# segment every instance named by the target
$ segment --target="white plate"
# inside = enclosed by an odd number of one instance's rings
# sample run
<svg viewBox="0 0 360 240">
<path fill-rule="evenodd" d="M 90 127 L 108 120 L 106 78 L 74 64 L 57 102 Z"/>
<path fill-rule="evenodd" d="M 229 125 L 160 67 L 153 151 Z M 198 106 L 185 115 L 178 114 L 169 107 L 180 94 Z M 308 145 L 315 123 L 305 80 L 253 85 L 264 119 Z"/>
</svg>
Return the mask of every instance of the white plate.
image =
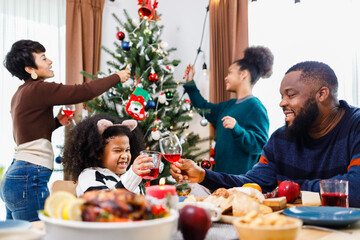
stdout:
<svg viewBox="0 0 360 240">
<path fill-rule="evenodd" d="M 39 212 L 39 218 L 44 222 L 46 231 L 45 239 L 52 240 L 70 240 L 68 239 L 85 240 L 114 239 L 119 240 L 137 240 L 141 239 L 152 240 L 166 240 L 171 239 L 172 232 L 176 231 L 177 222 L 179 214 L 177 210 L 171 210 L 170 216 L 168 217 L 151 220 L 138 221 L 132 222 L 110 222 L 112 223 L 70 221 L 58 219 L 50 218 Z"/>
<path fill-rule="evenodd" d="M 6 232 L 10 230 L 17 229 L 17 230 L 22 229 L 29 229 L 31 227 L 31 223 L 29 221 L 19 220 L 7 220 L 5 221 L 0 221 L 0 232 Z"/>
</svg>

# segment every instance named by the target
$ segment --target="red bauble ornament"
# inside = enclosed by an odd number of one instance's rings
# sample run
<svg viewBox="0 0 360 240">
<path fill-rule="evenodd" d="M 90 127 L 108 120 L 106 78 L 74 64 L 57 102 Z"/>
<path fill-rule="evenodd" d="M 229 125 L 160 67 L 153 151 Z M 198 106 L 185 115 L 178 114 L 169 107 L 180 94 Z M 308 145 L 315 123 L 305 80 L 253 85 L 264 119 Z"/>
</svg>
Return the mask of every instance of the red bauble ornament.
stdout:
<svg viewBox="0 0 360 240">
<path fill-rule="evenodd" d="M 152 82 L 156 83 L 157 82 L 159 78 L 157 74 L 155 73 L 149 75 L 149 80 Z"/>
<path fill-rule="evenodd" d="M 203 160 L 201 163 L 201 167 L 205 169 L 210 169 L 211 165 L 210 161 L 208 160 Z"/>
<path fill-rule="evenodd" d="M 116 35 L 117 39 L 122 41 L 125 37 L 125 34 L 123 32 L 119 31 Z"/>
</svg>

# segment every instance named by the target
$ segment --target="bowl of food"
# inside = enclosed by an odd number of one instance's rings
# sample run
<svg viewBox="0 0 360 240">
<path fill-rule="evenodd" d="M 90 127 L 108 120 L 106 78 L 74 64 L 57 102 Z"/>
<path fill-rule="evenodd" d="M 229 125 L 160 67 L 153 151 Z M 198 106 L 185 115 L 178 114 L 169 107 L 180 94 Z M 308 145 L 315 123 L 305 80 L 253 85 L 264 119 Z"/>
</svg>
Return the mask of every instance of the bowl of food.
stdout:
<svg viewBox="0 0 360 240">
<path fill-rule="evenodd" d="M 50 200 L 45 203 L 45 210 L 38 213 L 40 220 L 44 222 L 46 234 L 44 239 L 59 240 L 67 239 L 88 240 L 108 239 L 127 240 L 136 240 L 140 239 L 155 240 L 166 240 L 171 239 L 172 233 L 176 231 L 177 222 L 179 214 L 177 210 L 166 210 L 147 201 L 144 196 L 124 191 L 112 190 L 114 191 L 99 191 L 86 194 L 81 198 L 76 198 L 78 200 L 65 200 L 64 197 L 55 204 L 51 203 L 56 200 L 56 195 L 48 197 Z M 79 199 L 83 200 L 79 204 Z M 65 205 L 60 203 L 65 201 Z M 73 204 L 78 207 L 72 207 Z M 54 206 L 51 208 L 46 206 Z M 53 207 L 56 210 L 52 211 Z"/>
<path fill-rule="evenodd" d="M 262 215 L 255 211 L 252 211 L 245 216 L 235 219 L 233 223 L 239 235 L 239 239 L 244 240 L 294 240 L 297 236 L 302 225 L 302 221 L 298 219 L 284 216 L 277 214 L 270 214 L 266 216 Z"/>
</svg>

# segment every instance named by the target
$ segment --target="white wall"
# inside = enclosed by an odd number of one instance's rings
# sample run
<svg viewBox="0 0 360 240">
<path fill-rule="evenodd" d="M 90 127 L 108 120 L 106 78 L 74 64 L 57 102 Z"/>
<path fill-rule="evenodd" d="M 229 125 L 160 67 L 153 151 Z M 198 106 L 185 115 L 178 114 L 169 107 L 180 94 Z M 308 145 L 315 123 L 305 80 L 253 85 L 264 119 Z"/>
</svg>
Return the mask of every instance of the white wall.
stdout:
<svg viewBox="0 0 360 240">
<path fill-rule="evenodd" d="M 175 69 L 174 76 L 176 80 L 182 80 L 187 64 L 193 64 L 200 43 L 203 25 L 207 5 L 208 7 L 209 0 L 195 0 L 197 1 L 185 0 L 180 1 L 172 0 L 163 0 L 159 2 L 157 10 L 161 17 L 159 24 L 164 26 L 163 32 L 160 38 L 168 43 L 169 48 L 174 47 L 178 49 L 169 55 L 171 59 L 178 59 L 182 61 Z M 129 15 L 133 18 L 138 19 L 138 13 L 139 5 L 137 5 L 137 1 L 117 0 L 114 2 L 107 0 L 105 3 L 103 17 L 103 24 L 102 45 L 112 50 L 116 49 L 113 42 L 117 41 L 116 36 L 117 31 L 116 28 L 118 26 L 112 15 L 113 12 L 122 20 L 127 19 L 123 15 L 123 9 L 126 9 Z M 203 96 L 208 99 L 209 91 L 209 87 L 208 75 L 204 76 L 202 72 L 202 66 L 204 62 L 203 55 L 200 54 L 196 63 L 196 71 L 195 80 Z M 193 120 L 190 124 L 189 130 L 200 134 L 201 137 L 209 137 L 209 127 L 202 127 L 200 124 L 201 117 L 195 113 Z M 209 66 L 209 17 L 207 17 L 203 43 L 201 47 L 205 53 L 207 66 Z M 105 62 L 113 58 L 103 51 L 101 57 L 101 71 L 107 72 L 108 67 Z M 201 147 L 205 149 L 209 147 L 205 142 Z M 182 86 L 178 91 L 183 91 Z"/>
<path fill-rule="evenodd" d="M 52 68 L 56 76 L 48 81 L 60 82 L 64 83 L 65 77 L 65 4 L 63 0 L 54 0 L 50 1 L 42 0 L 0 0 L 0 33 L 1 37 L 0 46 L 0 52 L 1 64 L 14 42 L 23 39 L 29 39 L 38 41 L 44 45 L 46 49 L 46 56 L 53 61 Z M 3 66 L 0 70 L 0 98 L 1 102 L 0 107 L 0 154 L 1 152 L 0 166 L 6 169 L 10 166 L 13 157 L 15 144 L 12 132 L 12 122 L 10 114 L 10 104 L 12 96 L 19 86 L 24 83 L 17 78 L 13 77 Z M 63 145 L 63 128 L 58 128 L 53 134 L 52 142 L 55 156 L 60 152 L 56 145 Z M 0 199 L 0 220 L 6 219 L 4 203 Z M 54 179 L 62 178 L 62 172 L 54 172 L 50 180 L 51 183 Z M 54 107 L 54 116 L 58 113 L 60 106 Z M 55 164 L 56 169 L 61 165 Z"/>
<path fill-rule="evenodd" d="M 332 67 L 338 78 L 339 85 L 338 98 L 345 99 L 350 105 L 359 106 L 358 95 L 359 94 L 358 73 L 360 65 L 359 58 L 360 40 L 359 21 L 360 1 L 344 0 L 303 0 L 297 4 L 290 0 L 263 0 L 255 2 L 249 2 L 249 39 L 250 45 L 263 45 L 269 47 L 275 56 L 273 74 L 270 79 L 260 79 L 254 88 L 254 93 L 264 104 L 268 111 L 270 122 L 270 133 L 284 125 L 284 115 L 279 105 L 281 99 L 279 91 L 281 81 L 286 71 L 293 65 L 299 62 L 312 60 L 326 63 Z"/>
</svg>

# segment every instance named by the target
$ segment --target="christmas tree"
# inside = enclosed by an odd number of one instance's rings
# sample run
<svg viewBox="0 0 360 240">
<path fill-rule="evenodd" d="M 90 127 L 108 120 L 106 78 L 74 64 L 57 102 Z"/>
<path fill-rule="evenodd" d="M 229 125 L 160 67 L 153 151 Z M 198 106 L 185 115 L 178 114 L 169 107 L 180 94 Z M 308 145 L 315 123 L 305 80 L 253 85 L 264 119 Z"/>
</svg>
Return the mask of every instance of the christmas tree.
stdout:
<svg viewBox="0 0 360 240">
<path fill-rule="evenodd" d="M 150 0 L 143 1 L 139 0 L 139 21 L 134 21 L 124 9 L 125 21 L 121 21 L 116 14 L 112 15 L 118 22 L 116 39 L 114 38 L 115 52 L 103 46 L 104 51 L 112 56 L 112 60 L 107 62 L 108 67 L 108 73 L 99 73 L 99 76 L 106 75 L 127 68 L 131 71 L 131 79 L 124 84 L 120 84 L 99 97 L 86 103 L 86 107 L 93 113 L 106 113 L 122 119 L 136 119 L 145 137 L 147 149 L 159 151 L 158 139 L 171 133 L 178 135 L 182 146 L 182 157 L 197 161 L 201 161 L 200 156 L 208 152 L 208 149 L 201 151 L 196 144 L 209 139 L 200 139 L 199 135 L 187 131 L 194 112 L 189 99 L 185 99 L 183 91 L 179 86 L 183 83 L 175 80 L 173 75 L 175 68 L 181 62 L 177 60 L 169 60 L 169 54 L 177 49 L 168 47 L 167 43 L 161 40 L 163 26 L 158 24 L 160 18 L 155 11 L 157 4 L 156 0 L 152 7 Z M 164 160 L 160 178 L 169 176 L 170 163 Z M 84 73 L 85 76 L 90 77 L 88 74 Z"/>
</svg>

